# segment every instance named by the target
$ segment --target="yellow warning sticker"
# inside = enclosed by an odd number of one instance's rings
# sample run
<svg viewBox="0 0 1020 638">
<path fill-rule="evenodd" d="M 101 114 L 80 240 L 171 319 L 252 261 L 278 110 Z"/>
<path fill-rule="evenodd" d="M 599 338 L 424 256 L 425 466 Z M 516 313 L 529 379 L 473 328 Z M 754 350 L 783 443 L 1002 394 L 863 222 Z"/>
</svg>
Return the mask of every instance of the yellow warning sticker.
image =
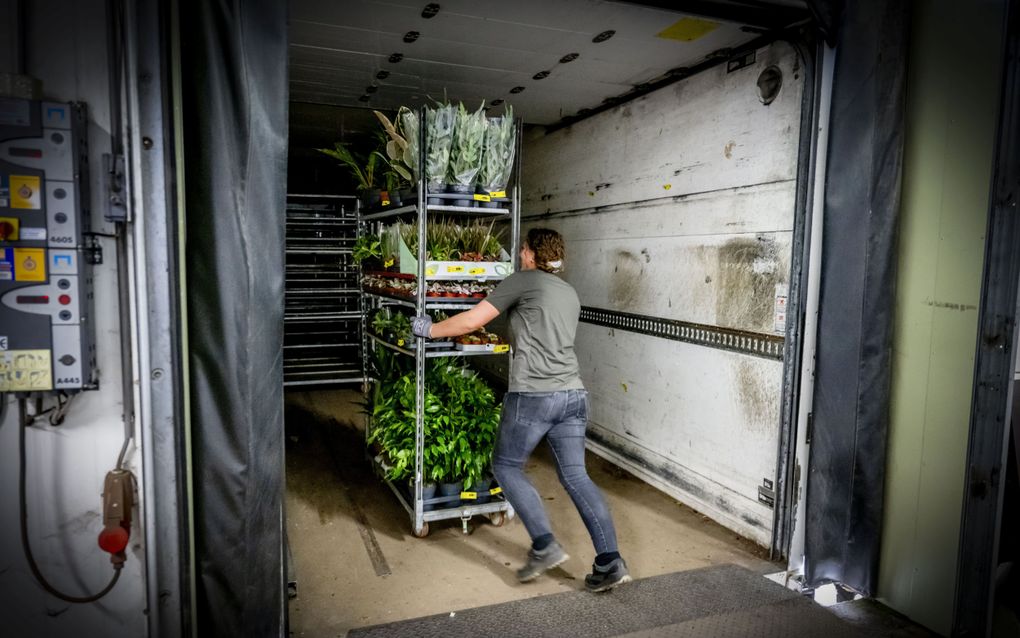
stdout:
<svg viewBox="0 0 1020 638">
<path fill-rule="evenodd" d="M 674 40 L 688 42 L 696 40 L 713 31 L 719 27 L 719 23 L 700 19 L 687 17 L 680 20 L 664 30 L 657 34 L 657 37 Z"/>
<path fill-rule="evenodd" d="M 35 391 L 52 390 L 51 354 L 49 350 L 9 350 L 0 352 L 0 392 Z"/>
<path fill-rule="evenodd" d="M 16 248 L 13 250 L 14 256 L 14 279 L 17 281 L 45 281 L 46 277 L 45 249 Z"/>
<path fill-rule="evenodd" d="M 18 218 L 0 217 L 0 241 L 15 241 L 19 239 L 19 225 L 20 221 Z"/>
<path fill-rule="evenodd" d="M 504 353 L 509 351 L 510 347 L 508 344 L 500 344 L 494 346 L 493 351 L 495 353 Z"/>
<path fill-rule="evenodd" d="M 496 495 L 502 493 L 502 491 L 501 487 L 497 487 L 490 489 L 489 492 L 492 495 Z"/>
<path fill-rule="evenodd" d="M 474 200 L 477 201 L 487 202 L 491 201 L 491 199 L 490 195 L 482 194 L 474 194 Z"/>
<path fill-rule="evenodd" d="M 46 277 L 46 273 L 45 250 L 34 248 L 13 248 L 14 259 L 15 281 L 45 281 Z"/>
<path fill-rule="evenodd" d="M 477 492 L 472 492 L 464 491 L 460 493 L 460 498 L 466 500 L 472 500 L 477 499 Z"/>
<path fill-rule="evenodd" d="M 9 182 L 11 204 L 11 208 L 18 209 L 41 209 L 41 188 L 39 176 L 28 176 L 10 175 Z"/>
<path fill-rule="evenodd" d="M 429 276 L 433 276 L 437 274 L 437 268 L 434 266 L 430 266 L 426 268 L 426 275 Z"/>
</svg>

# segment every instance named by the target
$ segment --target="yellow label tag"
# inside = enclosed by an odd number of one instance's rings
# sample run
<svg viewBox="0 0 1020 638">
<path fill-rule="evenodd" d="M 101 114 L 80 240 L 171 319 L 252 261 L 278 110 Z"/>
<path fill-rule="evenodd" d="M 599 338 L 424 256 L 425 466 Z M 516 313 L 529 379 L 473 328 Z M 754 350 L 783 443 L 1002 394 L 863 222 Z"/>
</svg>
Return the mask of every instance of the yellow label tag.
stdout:
<svg viewBox="0 0 1020 638">
<path fill-rule="evenodd" d="M 398 339 L 397 344 L 398 346 L 402 347 L 406 344 L 405 343 L 404 339 Z"/>
<path fill-rule="evenodd" d="M 489 490 L 490 495 L 496 495 L 502 493 L 502 491 L 501 487 L 496 487 Z"/>
<path fill-rule="evenodd" d="M 395 263 L 393 258 L 391 258 L 384 261 L 384 267 L 388 268 L 394 265 L 394 263 Z"/>
<path fill-rule="evenodd" d="M 493 352 L 497 353 L 501 353 L 508 352 L 511 347 L 507 344 L 498 344 L 493 347 Z"/>
<path fill-rule="evenodd" d="M 16 209 L 41 209 L 41 194 L 40 177 L 36 176 L 30 176 L 10 175 L 9 180 L 10 196 L 11 200 L 10 207 Z"/>
<path fill-rule="evenodd" d="M 491 201 L 491 199 L 490 195 L 482 194 L 474 194 L 474 200 L 477 201 L 487 202 Z"/>
<path fill-rule="evenodd" d="M 495 198 L 504 198 L 507 196 L 506 195 L 505 191 L 495 191 L 489 193 L 490 197 Z"/>
<path fill-rule="evenodd" d="M 468 500 L 472 500 L 477 499 L 477 492 L 468 492 L 464 491 L 466 492 L 461 492 L 460 497 L 462 499 Z"/>
<path fill-rule="evenodd" d="M 471 268 L 468 272 L 472 275 L 480 275 L 485 274 L 486 270 L 484 267 L 474 267 L 476 268 Z"/>
<path fill-rule="evenodd" d="M 9 350 L 0 352 L 0 392 L 29 391 L 35 390 L 44 391 L 52 389 L 51 355 L 50 350 Z"/>
<path fill-rule="evenodd" d="M 464 266 L 458 265 L 447 266 L 446 273 L 463 273 L 465 269 Z"/>
<path fill-rule="evenodd" d="M 16 218 L 0 217 L 0 241 L 15 241 L 19 239 L 19 226 L 20 220 Z"/>
<path fill-rule="evenodd" d="M 690 17 L 685 17 L 664 30 L 658 33 L 656 37 L 686 42 L 690 42 L 698 39 L 713 31 L 719 27 L 719 23 Z"/>
<path fill-rule="evenodd" d="M 437 272 L 437 268 L 435 266 L 431 266 L 426 268 L 426 275 L 429 276 L 433 276 L 438 273 Z"/>
<path fill-rule="evenodd" d="M 45 249 L 14 248 L 14 265 L 15 273 L 14 277 L 16 281 L 45 281 L 46 277 Z"/>
</svg>

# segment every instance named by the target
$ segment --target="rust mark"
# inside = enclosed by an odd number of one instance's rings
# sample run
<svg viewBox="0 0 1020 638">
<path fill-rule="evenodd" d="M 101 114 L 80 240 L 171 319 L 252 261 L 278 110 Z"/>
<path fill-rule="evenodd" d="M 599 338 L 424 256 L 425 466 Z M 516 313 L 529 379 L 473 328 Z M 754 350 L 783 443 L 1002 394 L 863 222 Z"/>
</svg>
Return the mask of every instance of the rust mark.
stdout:
<svg viewBox="0 0 1020 638">
<path fill-rule="evenodd" d="M 929 306 L 938 308 L 942 308 L 952 310 L 956 310 L 961 312 L 978 310 L 976 305 L 947 302 L 931 299 L 933 298 L 927 297 L 924 303 Z"/>
<path fill-rule="evenodd" d="M 732 155 L 732 152 L 736 145 L 735 141 L 730 141 L 724 148 L 724 155 L 727 159 L 731 159 Z"/>
</svg>

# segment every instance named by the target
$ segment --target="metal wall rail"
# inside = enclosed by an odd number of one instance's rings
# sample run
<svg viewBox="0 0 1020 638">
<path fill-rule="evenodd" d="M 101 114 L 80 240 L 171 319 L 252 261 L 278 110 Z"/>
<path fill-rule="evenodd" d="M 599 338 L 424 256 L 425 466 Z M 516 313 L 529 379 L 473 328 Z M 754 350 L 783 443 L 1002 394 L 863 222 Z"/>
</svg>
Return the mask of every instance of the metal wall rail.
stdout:
<svg viewBox="0 0 1020 638">
<path fill-rule="evenodd" d="M 583 306 L 581 310 L 580 320 L 586 323 L 688 343 L 780 361 L 783 359 L 784 340 L 783 336 L 739 330 L 707 325 Z"/>
</svg>

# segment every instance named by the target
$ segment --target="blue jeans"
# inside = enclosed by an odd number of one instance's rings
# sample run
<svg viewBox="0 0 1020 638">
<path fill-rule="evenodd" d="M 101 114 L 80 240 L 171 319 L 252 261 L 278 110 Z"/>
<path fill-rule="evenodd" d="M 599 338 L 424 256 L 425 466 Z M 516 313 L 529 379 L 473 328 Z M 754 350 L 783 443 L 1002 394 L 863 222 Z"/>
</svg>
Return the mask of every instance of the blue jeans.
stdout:
<svg viewBox="0 0 1020 638">
<path fill-rule="evenodd" d="M 610 512 L 601 492 L 588 475 L 585 468 L 585 434 L 589 409 L 588 393 L 584 390 L 565 390 L 553 392 L 522 393 L 512 392 L 505 395 L 493 462 L 493 471 L 505 495 L 520 517 L 532 539 L 551 532 L 549 520 L 538 492 L 524 474 L 523 466 L 543 437 L 547 439 L 554 456 L 559 479 L 572 499 L 588 530 L 598 554 L 618 551 L 617 540 Z"/>
</svg>

